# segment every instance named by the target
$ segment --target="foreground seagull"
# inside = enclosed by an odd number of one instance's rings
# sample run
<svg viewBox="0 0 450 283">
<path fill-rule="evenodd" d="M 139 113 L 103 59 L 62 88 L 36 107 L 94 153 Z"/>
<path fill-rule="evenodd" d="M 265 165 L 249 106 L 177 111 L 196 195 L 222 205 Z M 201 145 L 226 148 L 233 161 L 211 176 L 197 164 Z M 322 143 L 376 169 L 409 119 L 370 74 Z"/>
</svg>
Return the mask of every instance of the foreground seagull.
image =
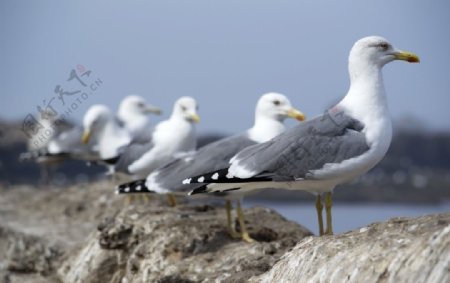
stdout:
<svg viewBox="0 0 450 283">
<path fill-rule="evenodd" d="M 145 143 L 135 142 L 121 149 L 120 156 L 114 166 L 114 172 L 118 172 L 127 174 L 137 178 L 144 178 L 154 170 L 160 167 L 175 158 L 180 154 L 187 154 L 195 150 L 196 146 L 196 136 L 194 123 L 198 123 L 200 118 L 197 112 L 198 108 L 197 102 L 191 97 L 181 97 L 175 102 L 171 117 L 167 120 L 160 122 L 151 134 L 151 139 Z"/>
<path fill-rule="evenodd" d="M 189 182 L 205 183 L 205 185 L 192 191 L 191 194 L 232 190 L 239 189 L 245 191 L 268 188 L 308 191 L 317 195 L 316 207 L 317 209 L 320 234 L 333 234 L 331 213 L 333 189 L 339 184 L 350 181 L 365 173 L 375 166 L 385 156 L 391 141 L 392 131 L 381 70 L 384 65 L 395 60 L 402 60 L 410 62 L 419 62 L 418 56 L 412 53 L 396 49 L 385 39 L 376 35 L 357 40 L 350 52 L 349 59 L 350 88 L 346 96 L 335 106 L 330 109 L 323 115 L 298 125 L 273 139 L 267 142 L 246 148 L 232 158 L 229 167 L 219 170 L 189 178 Z M 327 226 L 325 232 L 323 227 L 321 194 L 325 194 L 325 202 Z"/>
<path fill-rule="evenodd" d="M 269 140 L 283 132 L 285 129 L 283 122 L 286 117 L 296 118 L 301 121 L 304 120 L 304 115 L 298 110 L 293 108 L 288 98 L 281 94 L 275 93 L 269 93 L 261 96 L 257 103 L 255 111 L 255 121 L 253 127 L 244 132 L 209 144 L 201 148 L 196 152 L 185 157 L 177 159 L 152 173 L 145 179 L 129 183 L 123 184 L 118 187 L 118 193 L 128 193 L 147 192 L 151 191 L 162 194 L 182 193 L 184 195 L 191 190 L 202 186 L 201 184 L 183 185 L 182 180 L 190 176 L 202 174 L 214 170 L 221 169 L 227 165 L 231 157 L 241 150 L 251 145 L 264 142 Z M 245 227 L 239 200 L 238 203 L 238 218 L 240 222 L 241 230 L 241 235 L 244 240 L 251 241 Z M 228 228 L 231 235 L 238 237 L 231 224 L 231 202 L 227 199 L 226 205 L 227 211 Z"/>
</svg>

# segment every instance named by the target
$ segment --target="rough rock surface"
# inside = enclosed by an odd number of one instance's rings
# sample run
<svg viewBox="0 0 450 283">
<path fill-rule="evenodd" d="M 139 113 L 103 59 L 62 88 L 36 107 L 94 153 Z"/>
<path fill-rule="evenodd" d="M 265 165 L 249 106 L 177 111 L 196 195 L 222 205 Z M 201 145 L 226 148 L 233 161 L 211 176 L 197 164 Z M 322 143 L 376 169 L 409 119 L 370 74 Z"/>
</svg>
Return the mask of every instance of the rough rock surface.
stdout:
<svg viewBox="0 0 450 283">
<path fill-rule="evenodd" d="M 110 183 L 105 182 L 82 187 L 74 187 L 67 190 L 38 190 L 26 187 L 3 190 L 0 204 L 0 282 L 84 282 L 197 282 L 217 280 L 221 282 L 245 282 L 251 277 L 267 271 L 278 259 L 301 239 L 311 235 L 309 231 L 297 224 L 286 220 L 272 210 L 256 207 L 245 211 L 250 235 L 259 241 L 250 244 L 229 237 L 225 226 L 226 220 L 224 208 L 206 205 L 182 203 L 174 208 L 168 206 L 166 198 L 154 196 L 147 203 L 137 200 L 130 206 L 124 206 L 124 197 L 113 195 Z"/>
<path fill-rule="evenodd" d="M 298 240 L 310 235 L 309 231 L 296 224 L 285 220 L 275 212 L 262 208 L 253 208 L 246 211 L 251 236 L 260 241 L 252 244 L 229 238 L 225 226 L 225 213 L 223 209 L 207 206 L 180 205 L 174 208 L 166 207 L 132 206 L 124 210 L 114 218 L 106 218 L 98 227 L 99 232 L 91 234 L 84 248 L 63 264 L 58 273 L 64 282 L 201 282 L 207 280 L 219 280 L 223 282 L 244 282 L 250 277 L 267 271 L 282 254 L 295 245 Z"/>
<path fill-rule="evenodd" d="M 107 183 L 97 183 L 89 185 L 74 187 L 64 190 L 55 188 L 41 189 L 24 186 L 19 186 L 8 189 L 0 189 L 0 283 L 43 282 L 49 283 L 56 282 L 61 282 L 55 275 L 65 257 L 73 250 L 82 245 L 88 234 L 94 231 L 99 220 L 106 215 L 113 215 L 117 210 L 118 205 L 121 201 L 111 197 L 112 190 Z"/>
<path fill-rule="evenodd" d="M 363 228 L 336 236 L 318 237 L 309 237 L 302 240 L 294 249 L 283 256 L 272 269 L 263 275 L 251 278 L 250 282 L 393 282 L 409 282 L 413 283 L 426 282 L 450 282 L 450 213 L 438 215 L 431 215 L 418 218 L 395 218 L 383 223 L 375 223 Z"/>
</svg>

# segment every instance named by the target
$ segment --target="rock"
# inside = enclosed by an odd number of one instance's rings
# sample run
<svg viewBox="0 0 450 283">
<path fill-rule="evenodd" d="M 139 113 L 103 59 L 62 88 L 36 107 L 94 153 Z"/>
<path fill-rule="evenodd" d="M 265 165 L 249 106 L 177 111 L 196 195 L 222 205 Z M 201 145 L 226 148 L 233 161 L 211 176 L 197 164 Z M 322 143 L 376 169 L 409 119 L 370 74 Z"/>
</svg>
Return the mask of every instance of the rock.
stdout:
<svg viewBox="0 0 450 283">
<path fill-rule="evenodd" d="M 437 215 L 432 215 L 416 218 L 395 218 L 383 223 L 375 223 L 360 229 L 336 236 L 316 237 L 309 237 L 300 241 L 293 250 L 284 255 L 271 270 L 262 275 L 251 278 L 249 282 L 410 282 L 450 282 L 450 213 Z"/>
<path fill-rule="evenodd" d="M 224 209 L 210 206 L 199 206 L 184 204 L 173 208 L 166 206 L 150 206 L 134 205 L 123 210 L 114 218 L 103 219 L 98 228 L 99 232 L 90 235 L 84 247 L 63 264 L 57 273 L 63 282 L 201 282 L 207 280 L 226 282 L 245 282 L 252 276 L 260 274 L 268 270 L 282 254 L 294 246 L 298 240 L 311 235 L 311 232 L 297 224 L 288 221 L 272 210 L 257 207 L 246 211 L 249 232 L 258 242 L 250 244 L 229 237 L 225 225 L 226 221 Z"/>
<path fill-rule="evenodd" d="M 18 232 L 6 226 L 0 226 L 0 256 L 0 283 L 27 282 L 55 282 L 53 275 L 57 266 L 59 267 L 63 252 L 62 248 L 58 245 L 36 236 Z"/>
<path fill-rule="evenodd" d="M 113 195 L 110 182 L 100 182 L 82 186 L 76 186 L 66 189 L 50 188 L 39 190 L 29 187 L 14 187 L 0 192 L 0 283 L 49 283 L 64 282 L 75 283 L 190 282 L 307 282 L 449 282 L 450 258 L 450 214 L 434 215 L 411 219 L 399 218 L 382 223 L 376 223 L 354 231 L 330 237 L 312 237 L 310 232 L 298 224 L 288 221 L 274 211 L 259 207 L 244 210 L 250 235 L 259 241 L 251 244 L 228 237 L 224 207 L 184 203 L 173 208 L 168 206 L 165 197 L 153 196 L 146 202 L 135 200 L 131 206 L 124 205 L 124 197 Z"/>
<path fill-rule="evenodd" d="M 61 258 L 62 252 L 61 248 L 55 245 L 51 245 L 42 239 L 34 236 L 16 233 L 11 233 L 9 236 L 9 247 L 6 256 L 7 260 L 6 265 L 7 270 L 22 273 L 39 273 L 45 275 L 51 274 L 51 273 L 55 268 L 56 262 Z"/>
</svg>

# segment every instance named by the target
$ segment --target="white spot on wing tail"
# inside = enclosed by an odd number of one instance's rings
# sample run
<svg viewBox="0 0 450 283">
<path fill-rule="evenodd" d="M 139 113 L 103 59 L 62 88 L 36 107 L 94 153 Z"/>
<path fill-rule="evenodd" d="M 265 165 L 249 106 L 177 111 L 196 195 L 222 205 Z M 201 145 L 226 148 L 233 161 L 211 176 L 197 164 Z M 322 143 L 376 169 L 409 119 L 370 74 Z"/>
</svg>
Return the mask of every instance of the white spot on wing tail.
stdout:
<svg viewBox="0 0 450 283">
<path fill-rule="evenodd" d="M 219 175 L 217 172 L 213 174 L 211 178 L 213 180 L 217 180 L 219 176 Z"/>
<path fill-rule="evenodd" d="M 142 189 L 141 185 L 139 185 L 136 187 L 136 191 L 141 191 L 141 187 Z"/>
<path fill-rule="evenodd" d="M 256 172 L 254 172 L 245 168 L 245 166 L 239 164 L 239 161 L 232 163 L 228 170 L 227 178 L 231 178 L 235 177 L 245 179 L 243 178 L 248 178 L 252 177 L 258 173 Z"/>
<path fill-rule="evenodd" d="M 192 179 L 193 178 L 190 178 L 183 180 L 182 184 L 190 184 Z"/>
<path fill-rule="evenodd" d="M 197 181 L 200 183 L 202 183 L 205 179 L 203 176 L 201 177 L 199 177 Z"/>
<path fill-rule="evenodd" d="M 125 189 L 124 187 L 124 192 L 129 192 L 130 190 L 129 186 L 128 188 L 127 186 Z"/>
</svg>

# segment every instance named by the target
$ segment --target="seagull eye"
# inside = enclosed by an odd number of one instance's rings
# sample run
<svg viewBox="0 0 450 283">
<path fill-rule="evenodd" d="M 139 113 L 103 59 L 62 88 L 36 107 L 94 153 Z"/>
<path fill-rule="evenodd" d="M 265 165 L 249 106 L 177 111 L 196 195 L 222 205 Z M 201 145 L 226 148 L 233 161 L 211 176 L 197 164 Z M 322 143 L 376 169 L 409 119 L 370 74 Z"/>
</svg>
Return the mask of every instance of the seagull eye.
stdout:
<svg viewBox="0 0 450 283">
<path fill-rule="evenodd" d="M 144 107 L 144 103 L 140 102 L 137 104 L 138 107 L 143 108 Z"/>
<path fill-rule="evenodd" d="M 385 51 L 389 49 L 389 45 L 390 44 L 383 42 L 379 44 L 379 47 Z"/>
<path fill-rule="evenodd" d="M 274 105 L 278 106 L 282 103 L 278 100 L 274 100 L 273 103 Z"/>
<path fill-rule="evenodd" d="M 181 106 L 182 111 L 186 112 L 185 111 L 188 109 L 184 106 Z"/>
</svg>

